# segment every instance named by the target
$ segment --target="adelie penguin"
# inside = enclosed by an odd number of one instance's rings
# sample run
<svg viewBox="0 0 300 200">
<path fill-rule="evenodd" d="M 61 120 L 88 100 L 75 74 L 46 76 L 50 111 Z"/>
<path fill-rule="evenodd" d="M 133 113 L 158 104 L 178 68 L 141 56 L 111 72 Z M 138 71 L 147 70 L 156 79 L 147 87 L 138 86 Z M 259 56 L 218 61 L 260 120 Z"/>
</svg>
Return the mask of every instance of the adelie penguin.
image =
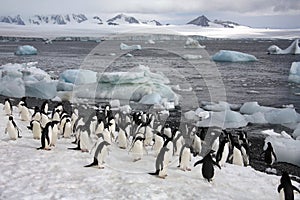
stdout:
<svg viewBox="0 0 300 200">
<path fill-rule="evenodd" d="M 132 151 L 133 157 L 133 161 L 135 162 L 142 159 L 143 155 L 144 147 L 144 138 L 139 136 L 135 138 L 132 146 L 130 150 L 128 151 Z"/>
<path fill-rule="evenodd" d="M 41 147 L 37 148 L 38 150 L 42 149 L 43 150 L 51 150 L 50 147 L 50 137 L 52 134 L 52 123 L 50 122 L 48 122 L 44 128 L 43 127 L 41 138 Z"/>
<path fill-rule="evenodd" d="M 38 106 L 35 106 L 34 110 L 34 114 L 33 112 L 31 119 L 33 120 L 40 121 L 41 119 L 41 115 L 40 110 Z"/>
<path fill-rule="evenodd" d="M 201 160 L 197 161 L 194 165 L 195 168 L 198 164 L 199 164 L 203 163 L 202 168 L 202 176 L 210 182 L 211 182 L 214 176 L 214 165 L 215 165 L 221 169 L 220 165 L 212 159 L 212 155 L 213 151 L 211 151 Z"/>
<path fill-rule="evenodd" d="M 30 111 L 29 110 L 24 103 L 22 104 L 20 104 L 20 116 L 22 121 L 28 121 L 28 123 L 31 119 Z"/>
<path fill-rule="evenodd" d="M 280 200 L 294 200 L 294 190 L 300 193 L 300 190 L 294 186 L 292 185 L 290 177 L 288 173 L 287 172 L 283 172 L 281 179 L 280 178 L 280 183 L 277 189 L 278 192 L 280 197 Z"/>
<path fill-rule="evenodd" d="M 229 154 L 229 141 L 228 137 L 224 137 L 222 141 L 220 143 L 219 148 L 216 155 L 216 161 L 219 165 L 223 167 L 224 165 L 225 167 L 225 164 L 228 158 Z"/>
<path fill-rule="evenodd" d="M 5 114 L 9 116 L 12 115 L 13 108 L 11 103 L 10 99 L 6 98 L 4 104 L 3 111 L 4 109 Z"/>
<path fill-rule="evenodd" d="M 167 168 L 169 164 L 169 160 L 168 151 L 171 149 L 169 149 L 165 146 L 163 146 L 160 151 L 156 159 L 156 161 L 155 165 L 156 171 L 153 173 L 148 173 L 151 175 L 155 175 L 161 178 L 165 178 L 167 175 Z"/>
<path fill-rule="evenodd" d="M 5 131 L 5 133 L 9 133 L 8 134 L 10 138 L 10 139 L 15 140 L 18 138 L 21 138 L 20 133 L 19 135 L 20 130 L 17 126 L 11 115 L 9 118 L 9 122 L 8 120 L 6 128 Z"/>
<path fill-rule="evenodd" d="M 190 147 L 186 144 L 184 145 L 183 145 L 180 151 L 179 160 L 179 166 L 178 166 L 181 170 L 186 171 L 191 171 L 190 166 L 189 168 L 189 164 L 191 160 L 191 151 Z"/>
<path fill-rule="evenodd" d="M 261 154 L 261 155 L 264 154 L 264 160 L 266 164 L 270 167 L 277 159 L 276 155 L 274 151 L 271 143 L 269 142 L 268 141 L 266 150 L 264 150 Z"/>
<path fill-rule="evenodd" d="M 87 167 L 97 166 L 97 164 L 99 168 L 102 169 L 104 168 L 103 163 L 104 165 L 106 157 L 108 154 L 108 146 L 111 144 L 107 143 L 109 142 L 103 141 L 97 146 L 97 148 L 94 155 L 94 159 L 92 163 L 88 165 L 84 166 Z"/>
</svg>

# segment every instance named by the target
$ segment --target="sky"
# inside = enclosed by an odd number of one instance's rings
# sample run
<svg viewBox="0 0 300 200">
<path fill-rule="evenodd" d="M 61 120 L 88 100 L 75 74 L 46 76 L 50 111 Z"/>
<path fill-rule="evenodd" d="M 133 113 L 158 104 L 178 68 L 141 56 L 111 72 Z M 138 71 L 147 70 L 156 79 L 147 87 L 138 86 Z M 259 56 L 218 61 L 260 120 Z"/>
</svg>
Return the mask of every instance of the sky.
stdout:
<svg viewBox="0 0 300 200">
<path fill-rule="evenodd" d="M 27 16 L 37 14 L 56 14 L 79 13 L 98 15 L 105 20 L 119 13 L 124 13 L 144 19 L 155 19 L 163 23 L 178 24 L 184 24 L 193 19 L 203 14 L 212 20 L 216 19 L 231 20 L 241 24 L 253 27 L 274 28 L 300 28 L 300 23 L 298 20 L 300 17 L 300 0 L 214 0 L 86 0 L 82 1 L 66 0 L 27 0 L 23 1 L 17 0 L 0 0 L 0 15 L 14 15 L 19 14 Z"/>
</svg>

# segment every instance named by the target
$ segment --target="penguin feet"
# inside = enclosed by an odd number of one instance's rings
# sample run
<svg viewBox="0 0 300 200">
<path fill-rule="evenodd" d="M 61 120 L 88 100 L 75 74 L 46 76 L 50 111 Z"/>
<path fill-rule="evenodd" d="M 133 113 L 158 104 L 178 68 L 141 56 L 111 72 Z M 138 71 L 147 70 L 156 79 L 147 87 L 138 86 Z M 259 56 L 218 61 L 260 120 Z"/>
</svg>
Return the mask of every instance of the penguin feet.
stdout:
<svg viewBox="0 0 300 200">
<path fill-rule="evenodd" d="M 101 165 L 97 167 L 100 169 L 104 169 L 104 167 L 105 166 Z"/>
<path fill-rule="evenodd" d="M 88 153 L 89 152 L 88 149 L 81 149 L 81 152 L 84 152 L 82 153 L 87 152 Z"/>
<path fill-rule="evenodd" d="M 132 161 L 135 162 L 136 162 L 142 159 L 140 158 L 136 158 Z"/>
</svg>

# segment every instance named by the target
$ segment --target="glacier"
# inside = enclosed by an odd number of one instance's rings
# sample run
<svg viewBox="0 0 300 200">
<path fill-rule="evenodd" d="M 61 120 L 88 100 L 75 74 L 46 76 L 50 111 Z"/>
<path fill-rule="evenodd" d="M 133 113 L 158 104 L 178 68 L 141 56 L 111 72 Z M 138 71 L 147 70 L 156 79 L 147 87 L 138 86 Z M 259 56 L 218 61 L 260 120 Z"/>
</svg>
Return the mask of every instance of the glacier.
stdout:
<svg viewBox="0 0 300 200">
<path fill-rule="evenodd" d="M 37 55 L 37 49 L 34 47 L 30 45 L 24 45 L 22 46 L 18 46 L 18 47 L 15 53 L 17 55 Z"/>
<path fill-rule="evenodd" d="M 293 62 L 291 66 L 288 78 L 288 81 L 291 82 L 295 83 L 300 84 L 300 62 Z"/>
<path fill-rule="evenodd" d="M 290 46 L 283 50 L 277 46 L 275 45 L 271 45 L 267 50 L 269 55 L 270 54 L 300 54 L 299 41 L 297 38 L 296 40 L 294 40 Z"/>
<path fill-rule="evenodd" d="M 226 50 L 221 50 L 212 56 L 212 60 L 218 62 L 248 62 L 257 61 L 257 58 L 255 56 L 248 54 L 236 51 Z"/>
</svg>

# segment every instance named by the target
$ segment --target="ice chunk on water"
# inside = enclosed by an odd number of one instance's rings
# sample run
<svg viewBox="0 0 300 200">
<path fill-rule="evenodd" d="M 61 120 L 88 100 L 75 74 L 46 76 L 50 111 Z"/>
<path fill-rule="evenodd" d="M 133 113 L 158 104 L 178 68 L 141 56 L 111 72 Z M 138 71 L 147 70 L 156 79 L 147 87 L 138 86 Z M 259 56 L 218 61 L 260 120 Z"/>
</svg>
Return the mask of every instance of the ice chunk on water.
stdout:
<svg viewBox="0 0 300 200">
<path fill-rule="evenodd" d="M 20 78 L 14 78 L 14 79 L 7 77 L 5 77 L 0 79 L 0 94 L 5 96 L 12 97 L 20 98 L 25 96 L 25 88 L 24 81 Z"/>
<path fill-rule="evenodd" d="M 257 61 L 257 58 L 255 56 L 248 54 L 236 51 L 224 50 L 220 50 L 220 51 L 216 53 L 216 54 L 212 56 L 212 60 L 214 61 L 221 62 L 242 62 Z"/>
<path fill-rule="evenodd" d="M 36 55 L 37 53 L 37 49 L 35 47 L 28 45 L 24 45 L 22 46 L 18 46 L 18 47 L 15 53 L 17 55 Z"/>
<path fill-rule="evenodd" d="M 184 48 L 205 48 L 205 46 L 200 45 L 198 41 L 193 39 L 194 38 L 187 38 L 187 40 L 185 44 Z"/>
<path fill-rule="evenodd" d="M 225 110 L 227 111 L 217 112 L 210 112 L 210 117 L 202 121 L 200 121 L 196 124 L 199 126 L 208 127 L 215 126 L 223 128 L 237 128 L 246 126 L 248 123 L 245 118 L 244 116 L 237 112 L 229 110 Z"/>
<path fill-rule="evenodd" d="M 244 103 L 240 109 L 240 111 L 241 113 L 251 115 L 257 112 L 261 112 L 264 113 L 271 110 L 276 109 L 271 107 L 261 106 L 257 103 L 259 102 L 247 102 L 245 103 Z"/>
<path fill-rule="evenodd" d="M 161 99 L 162 99 L 160 95 L 157 93 L 151 93 L 153 94 L 148 94 L 142 97 L 142 98 L 139 102 L 139 103 L 144 104 L 160 104 Z"/>
<path fill-rule="evenodd" d="M 275 45 L 271 45 L 268 49 L 268 53 L 271 54 L 300 54 L 299 41 L 298 39 L 297 39 L 293 41 L 291 45 L 287 48 L 283 50 L 277 46 Z"/>
<path fill-rule="evenodd" d="M 122 43 L 120 45 L 120 49 L 123 50 L 141 50 L 141 48 L 142 50 L 141 45 L 130 45 L 132 46 Z"/>
<path fill-rule="evenodd" d="M 300 121 L 300 119 L 299 115 L 295 110 L 294 108 L 286 108 L 282 109 L 274 109 L 265 113 L 265 119 L 271 124 L 287 124 L 296 123 Z"/>
<path fill-rule="evenodd" d="M 198 60 L 202 58 L 202 56 L 200 55 L 186 54 L 182 56 L 184 57 L 183 58 L 186 60 Z"/>
<path fill-rule="evenodd" d="M 265 124 L 269 122 L 267 120 L 266 122 L 265 115 L 261 112 L 257 112 L 251 115 L 244 115 L 247 122 L 248 121 L 249 123 L 258 124 Z"/>
<path fill-rule="evenodd" d="M 57 81 L 51 81 L 44 80 L 40 81 L 29 81 L 25 83 L 25 95 L 27 96 L 40 98 L 45 99 L 50 99 L 54 98 L 57 94 L 57 88 L 56 90 Z"/>
<path fill-rule="evenodd" d="M 60 74 L 60 81 L 62 81 L 68 83 L 72 83 L 76 85 L 87 84 L 92 83 L 96 83 L 97 79 L 97 73 L 93 71 L 89 70 L 81 69 L 68 69 L 70 70 L 65 70 L 64 72 Z"/>
<path fill-rule="evenodd" d="M 299 84 L 300 84 L 300 62 L 293 62 L 290 69 L 288 80 L 289 82 L 293 82 Z"/>
<path fill-rule="evenodd" d="M 189 111 L 185 113 L 184 112 L 184 117 L 188 120 L 194 121 L 198 121 L 199 119 L 198 114 L 197 116 L 196 112 L 191 110 L 192 111 Z"/>
</svg>

